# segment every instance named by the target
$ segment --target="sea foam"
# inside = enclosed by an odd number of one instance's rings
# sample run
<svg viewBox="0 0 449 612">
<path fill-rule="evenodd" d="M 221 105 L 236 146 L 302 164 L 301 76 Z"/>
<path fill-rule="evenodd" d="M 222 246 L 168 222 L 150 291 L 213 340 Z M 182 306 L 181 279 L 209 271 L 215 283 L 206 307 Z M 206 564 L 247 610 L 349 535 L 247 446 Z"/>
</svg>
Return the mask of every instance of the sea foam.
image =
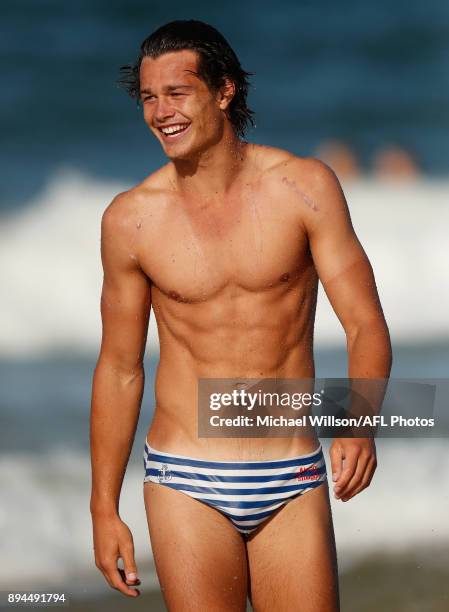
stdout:
<svg viewBox="0 0 449 612">
<path fill-rule="evenodd" d="M 65 168 L 55 174 L 44 190 L 20 210 L 0 219 L 0 262 L 3 278 L 2 317 L 0 332 L 0 352 L 5 356 L 35 355 L 65 349 L 87 353 L 98 350 L 101 331 L 99 303 L 102 279 L 100 252 L 100 225 L 102 212 L 115 195 L 130 186 L 110 181 L 99 180 Z M 356 231 L 373 265 L 380 295 L 393 340 L 397 342 L 416 342 L 448 339 L 447 310 L 449 287 L 447 276 L 448 258 L 446 236 L 449 225 L 449 180 L 422 179 L 402 184 L 365 178 L 343 185 Z M 344 343 L 343 330 L 320 286 L 315 337 L 317 346 L 330 346 Z M 151 317 L 148 348 L 155 353 L 158 345 L 154 317 Z"/>
</svg>

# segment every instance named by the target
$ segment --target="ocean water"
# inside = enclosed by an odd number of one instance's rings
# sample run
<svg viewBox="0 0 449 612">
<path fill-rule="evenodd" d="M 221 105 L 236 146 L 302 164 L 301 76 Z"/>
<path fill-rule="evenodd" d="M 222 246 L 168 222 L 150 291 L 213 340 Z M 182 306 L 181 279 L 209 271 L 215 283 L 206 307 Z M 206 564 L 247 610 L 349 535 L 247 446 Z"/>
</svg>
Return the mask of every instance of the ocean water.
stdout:
<svg viewBox="0 0 449 612">
<path fill-rule="evenodd" d="M 115 85 L 119 66 L 134 61 L 141 41 L 160 25 L 174 19 L 201 19 L 217 27 L 234 47 L 244 67 L 254 73 L 249 101 L 256 112 L 257 128 L 248 134 L 249 140 L 286 148 L 299 155 L 312 155 L 322 139 L 336 138 L 349 142 L 366 168 L 377 148 L 396 143 L 415 155 L 425 174 L 442 175 L 449 171 L 449 4 L 444 0 L 429 0 L 425 3 L 381 0 L 374 3 L 345 0 L 338 3 L 285 0 L 282 4 L 264 1 L 248 0 L 234 10 L 202 0 L 164 3 L 151 0 L 110 1 L 92 0 L 66 4 L 56 0 L 11 2 L 2 2 L 0 26 L 0 61 L 3 83 L 0 105 L 0 125 L 3 146 L 0 151 L 0 164 L 6 179 L 0 183 L 0 211 L 24 205 L 44 189 L 58 167 L 73 167 L 90 176 L 136 182 L 164 160 L 143 122 L 140 109 Z"/>
<path fill-rule="evenodd" d="M 64 404 L 53 403 L 53 418 L 37 418 L 21 417 L 22 435 L 14 434 L 15 448 L 4 448 L 0 454 L 0 487 L 3 494 L 0 508 L 0 553 L 7 560 L 0 574 L 0 590 L 25 589 L 63 588 L 76 593 L 98 592 L 109 588 L 94 564 L 89 506 L 90 486 L 90 466 L 86 441 L 88 387 L 84 384 L 84 403 L 78 406 L 78 412 L 66 410 L 67 396 Z M 449 439 L 387 440 L 377 440 L 378 467 L 370 487 L 347 503 L 331 500 L 340 570 L 346 571 L 359 561 L 376 553 L 384 555 L 402 553 L 411 555 L 449 548 L 449 528 L 447 522 L 447 509 L 449 501 Z M 142 493 L 143 466 L 142 457 L 145 432 L 151 416 L 148 402 L 144 402 L 140 422 L 122 490 L 119 513 L 133 533 L 136 560 L 145 589 L 157 586 L 153 567 Z M 328 452 L 329 440 L 322 440 L 329 475 L 331 471 Z M 6 414 L 6 422 L 20 417 Z M 34 405 L 31 397 L 28 402 L 30 413 Z"/>
<path fill-rule="evenodd" d="M 357 180 L 343 183 L 354 225 L 372 263 L 394 347 L 394 377 L 449 378 L 448 278 L 447 229 L 449 225 L 449 70 L 449 4 L 443 0 L 422 3 L 286 2 L 282 5 L 251 0 L 232 11 L 201 1 L 188 4 L 175 0 L 169 6 L 144 0 L 66 3 L 26 0 L 3 3 L 0 25 L 0 59 L 5 83 L 0 100 L 1 164 L 6 179 L 0 183 L 0 265 L 3 291 L 0 324 L 0 553 L 5 560 L 0 575 L 0 590 L 72 585 L 75 589 L 108 588 L 93 562 L 89 506 L 90 482 L 88 427 L 91 379 L 100 340 L 101 326 L 99 306 L 102 276 L 99 247 L 101 214 L 114 195 L 141 179 L 165 161 L 142 122 L 141 111 L 114 85 L 119 66 L 133 60 L 142 39 L 158 25 L 175 18 L 201 18 L 218 27 L 234 46 L 245 68 L 255 72 L 249 103 L 257 112 L 257 128 L 249 133 L 249 140 L 286 148 L 300 155 L 311 155 L 322 139 L 339 138 L 351 144 L 366 170 L 376 149 L 395 142 L 415 154 L 423 169 L 422 177 L 408 183 L 379 182 L 366 173 Z M 378 441 L 379 466 L 371 487 L 347 504 L 332 502 L 341 567 L 347 567 L 369 553 L 449 547 L 446 511 L 449 499 L 448 439 Z M 143 441 L 152 415 L 154 375 L 158 350 L 156 328 L 152 317 L 147 354 L 147 383 L 136 439 L 122 493 L 121 513 L 134 535 L 138 565 L 146 567 L 148 581 L 155 585 L 141 490 Z M 316 328 L 317 376 L 344 376 L 346 372 L 345 336 L 333 312 L 320 289 Z"/>
<path fill-rule="evenodd" d="M 74 170 L 67 170 L 54 174 L 43 192 L 30 199 L 24 207 L 12 210 L 0 220 L 0 264 L 3 282 L 7 289 L 2 298 L 2 318 L 0 328 L 0 355 L 19 357 L 44 354 L 52 351 L 94 353 L 99 345 L 101 331 L 99 305 L 102 276 L 100 256 L 100 225 L 102 213 L 115 194 L 129 187 L 130 183 L 94 178 Z M 440 343 L 449 338 L 447 307 L 449 296 L 447 241 L 447 228 L 449 224 L 449 180 L 428 177 L 405 183 L 379 182 L 365 176 L 358 180 L 343 184 L 355 229 L 372 263 L 383 307 L 395 344 Z M 320 288 L 315 336 L 317 345 L 344 344 L 344 332 Z M 157 350 L 155 321 L 150 317 L 149 350 Z M 446 376 L 439 367 L 433 376 Z"/>
<path fill-rule="evenodd" d="M 90 468 L 88 439 L 90 388 L 95 356 L 56 353 L 47 356 L 20 358 L 3 357 L 0 362 L 1 414 L 0 443 L 0 489 L 3 495 L 0 510 L 0 553 L 7 562 L 0 573 L 0 590 L 58 588 L 83 596 L 108 591 L 109 587 L 94 565 L 89 507 L 90 487 Z M 332 501 L 340 571 L 349 571 L 358 561 L 377 553 L 385 555 L 402 553 L 418 558 L 422 552 L 428 560 L 433 558 L 429 551 L 449 550 L 449 529 L 446 516 L 449 499 L 449 438 L 381 439 L 377 440 L 378 468 L 370 487 L 348 503 Z M 145 435 L 151 419 L 154 405 L 153 389 L 156 355 L 150 353 L 146 362 L 147 380 L 137 432 L 121 494 L 120 515 L 133 532 L 136 560 L 145 589 L 157 587 L 146 522 L 142 491 L 143 468 L 142 457 Z M 394 376 L 434 377 L 436 372 L 446 370 L 449 362 L 449 343 L 423 345 L 418 343 L 414 346 L 395 346 Z M 317 372 L 321 376 L 344 375 L 345 354 L 342 347 L 316 349 Z M 328 451 L 331 440 L 322 440 L 329 475 L 331 471 Z"/>
<path fill-rule="evenodd" d="M 91 380 L 100 340 L 101 326 L 99 307 L 102 275 L 99 252 L 100 215 L 114 194 L 128 186 L 120 181 L 95 178 L 69 169 L 54 175 L 43 192 L 18 209 L 12 210 L 0 222 L 0 265 L 7 290 L 3 295 L 0 334 L 0 489 L 3 493 L 0 508 L 0 553 L 8 562 L 0 573 L 0 589 L 63 587 L 82 593 L 109 588 L 94 566 L 89 508 L 90 482 L 88 428 Z M 407 184 L 374 181 L 367 177 L 344 185 L 355 228 L 373 264 L 394 347 L 393 376 L 405 378 L 449 378 L 449 338 L 447 320 L 448 285 L 446 243 L 449 185 L 447 180 L 427 177 Z M 379 466 L 371 487 L 347 504 L 332 502 L 341 569 L 351 567 L 360 557 L 379 551 L 383 553 L 449 547 L 449 534 L 445 509 L 449 500 L 448 439 L 378 440 Z M 146 587 L 156 586 L 142 497 L 142 454 L 145 433 L 150 422 L 154 403 L 152 383 L 159 351 L 154 319 L 150 327 L 147 355 L 147 382 L 139 425 L 121 497 L 121 513 L 134 535 L 137 561 L 145 578 Z M 345 339 L 340 325 L 320 290 L 316 328 L 316 355 L 317 377 L 337 377 L 346 375 Z"/>
</svg>

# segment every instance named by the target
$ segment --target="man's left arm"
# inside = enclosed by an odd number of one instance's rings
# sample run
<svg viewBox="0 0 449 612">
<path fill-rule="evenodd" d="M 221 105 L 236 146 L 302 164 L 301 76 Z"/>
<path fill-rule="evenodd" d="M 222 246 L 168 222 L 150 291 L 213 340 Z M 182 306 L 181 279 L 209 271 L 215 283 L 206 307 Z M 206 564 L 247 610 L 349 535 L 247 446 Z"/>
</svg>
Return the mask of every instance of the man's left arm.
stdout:
<svg viewBox="0 0 449 612">
<path fill-rule="evenodd" d="M 348 357 L 348 378 L 353 379 L 385 379 L 389 377 L 392 360 L 390 337 L 380 302 L 371 265 L 354 231 L 345 197 L 335 173 L 324 162 L 311 158 L 305 161 L 308 166 L 306 183 L 303 188 L 305 201 L 303 221 L 315 267 L 326 294 L 346 333 Z M 375 444 L 372 437 L 362 438 L 335 438 L 330 450 L 335 496 L 345 501 L 357 494 L 369 485 L 377 465 Z"/>
</svg>

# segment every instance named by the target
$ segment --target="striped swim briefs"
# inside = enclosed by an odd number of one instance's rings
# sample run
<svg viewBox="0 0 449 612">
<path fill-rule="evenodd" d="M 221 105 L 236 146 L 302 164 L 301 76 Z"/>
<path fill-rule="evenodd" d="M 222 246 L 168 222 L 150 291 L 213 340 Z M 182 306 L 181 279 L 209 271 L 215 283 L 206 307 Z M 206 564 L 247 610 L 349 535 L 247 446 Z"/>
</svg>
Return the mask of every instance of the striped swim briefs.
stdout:
<svg viewBox="0 0 449 612">
<path fill-rule="evenodd" d="M 240 533 L 246 536 L 254 530 L 276 510 L 293 499 L 317 487 L 326 480 L 326 467 L 321 445 L 311 453 L 279 460 L 231 461 L 211 461 L 159 451 L 153 448 L 145 441 L 143 461 L 145 472 L 144 482 L 159 483 L 184 493 L 216 509 L 226 516 Z"/>
</svg>

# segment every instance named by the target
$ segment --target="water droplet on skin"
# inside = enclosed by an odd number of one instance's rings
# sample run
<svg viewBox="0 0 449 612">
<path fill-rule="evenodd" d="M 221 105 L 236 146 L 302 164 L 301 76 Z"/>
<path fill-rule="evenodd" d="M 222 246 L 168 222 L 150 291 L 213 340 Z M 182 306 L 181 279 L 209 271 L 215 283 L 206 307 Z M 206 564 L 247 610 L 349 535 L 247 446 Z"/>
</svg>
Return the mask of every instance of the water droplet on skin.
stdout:
<svg viewBox="0 0 449 612">
<path fill-rule="evenodd" d="M 137 221 L 139 222 L 136 224 L 137 229 L 140 229 L 141 227 L 141 221 Z"/>
</svg>

